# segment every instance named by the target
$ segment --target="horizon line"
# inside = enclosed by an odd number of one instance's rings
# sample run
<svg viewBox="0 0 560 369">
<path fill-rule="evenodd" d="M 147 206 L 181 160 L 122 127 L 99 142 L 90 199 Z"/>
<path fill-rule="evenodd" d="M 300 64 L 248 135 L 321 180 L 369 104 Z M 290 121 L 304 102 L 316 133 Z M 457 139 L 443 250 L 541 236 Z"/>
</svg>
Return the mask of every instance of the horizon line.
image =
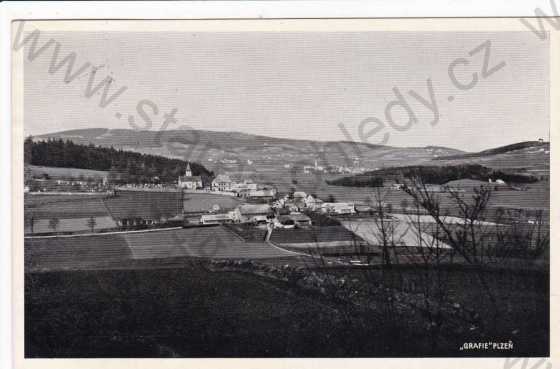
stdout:
<svg viewBox="0 0 560 369">
<path fill-rule="evenodd" d="M 505 145 L 493 146 L 477 151 L 468 151 L 449 146 L 437 145 L 438 144 L 421 146 L 399 146 L 384 144 L 376 144 L 360 141 L 350 140 L 346 139 L 338 140 L 304 139 L 287 137 L 269 136 L 258 134 L 253 134 L 235 130 L 229 131 L 222 131 L 199 129 L 193 128 L 188 130 L 176 129 L 171 129 L 165 130 L 162 132 L 192 131 L 196 131 L 218 133 L 233 133 L 257 137 L 263 137 L 272 139 L 285 140 L 304 142 L 338 143 L 358 144 L 370 146 L 392 148 L 399 148 L 403 149 L 410 148 L 418 148 L 437 147 L 450 149 L 472 154 L 515 144 L 526 142 L 537 142 L 541 139 L 543 139 L 543 143 L 550 143 L 550 140 L 544 140 L 544 138 L 539 138 L 535 140 L 516 141 Z M 80 131 L 101 129 L 109 131 L 118 131 L 151 132 L 159 132 L 162 130 L 152 129 L 146 130 L 127 128 L 89 127 L 91 128 L 80 128 L 70 129 L 39 134 L 25 134 L 24 137 L 37 137 L 53 135 L 73 131 Z"/>
</svg>

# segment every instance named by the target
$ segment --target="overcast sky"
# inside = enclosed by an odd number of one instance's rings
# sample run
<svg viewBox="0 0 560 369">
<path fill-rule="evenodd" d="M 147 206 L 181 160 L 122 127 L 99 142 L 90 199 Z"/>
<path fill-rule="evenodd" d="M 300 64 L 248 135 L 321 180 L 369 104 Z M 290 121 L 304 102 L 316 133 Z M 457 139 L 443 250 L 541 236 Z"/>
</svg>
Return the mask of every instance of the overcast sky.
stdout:
<svg viewBox="0 0 560 369">
<path fill-rule="evenodd" d="M 89 78 L 89 70 L 70 84 L 63 83 L 63 69 L 53 75 L 48 72 L 52 48 L 33 61 L 25 63 L 25 133 L 34 135 L 70 129 L 102 127 L 107 128 L 130 128 L 127 117 L 134 114 L 137 125 L 145 125 L 136 112 L 137 101 L 148 98 L 158 106 L 158 114 L 154 115 L 149 107 L 143 108 L 153 119 L 153 130 L 161 126 L 164 114 L 176 107 L 178 123 L 167 129 L 185 125 L 199 129 L 242 132 L 279 137 L 325 140 L 348 140 L 339 127 L 342 122 L 351 139 L 360 141 L 359 125 L 365 118 L 378 117 L 386 126 L 366 140 L 376 144 L 388 132 L 388 145 L 401 146 L 441 145 L 469 151 L 474 151 L 525 140 L 548 139 L 549 113 L 549 90 L 548 45 L 529 32 L 469 33 L 442 32 L 280 33 L 220 33 L 42 32 L 41 39 L 53 38 L 61 44 L 61 56 L 73 51 L 77 54 L 77 68 L 85 62 L 99 66 L 96 82 L 110 74 L 115 80 L 111 93 L 124 85 L 129 88 L 106 108 L 98 107 L 99 95 L 88 99 L 83 94 Z M 419 122 L 407 130 L 397 130 L 387 123 L 385 113 L 386 105 L 395 99 L 394 86 L 401 90 Z M 469 57 L 469 52 L 487 40 L 492 41 L 489 68 L 503 61 L 507 64 L 485 80 L 481 74 L 484 51 Z M 458 58 L 468 59 L 469 65 L 457 64 L 456 77 L 462 83 L 468 83 L 475 71 L 479 74 L 479 82 L 471 90 L 460 90 L 452 84 L 447 67 Z M 432 79 L 440 121 L 433 127 L 434 113 L 407 92 L 413 90 L 429 101 L 427 78 Z M 409 118 L 399 107 L 394 107 L 395 124 L 403 126 Z M 373 122 L 363 127 L 366 133 L 377 126 Z"/>
</svg>

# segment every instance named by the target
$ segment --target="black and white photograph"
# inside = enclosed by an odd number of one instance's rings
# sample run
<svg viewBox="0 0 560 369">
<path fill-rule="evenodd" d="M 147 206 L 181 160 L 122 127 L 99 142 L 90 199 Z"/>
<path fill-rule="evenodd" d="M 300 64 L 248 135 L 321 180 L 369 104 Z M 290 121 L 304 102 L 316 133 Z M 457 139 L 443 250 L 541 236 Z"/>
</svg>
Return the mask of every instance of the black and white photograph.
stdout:
<svg viewBox="0 0 560 369">
<path fill-rule="evenodd" d="M 185 20 L 22 20 L 12 22 L 14 116 L 20 123 L 13 146 L 20 152 L 21 233 L 23 352 L 25 359 L 192 358 L 386 358 L 547 357 L 551 355 L 550 260 L 551 125 L 557 86 L 558 38 L 554 21 L 530 19 Z"/>
</svg>

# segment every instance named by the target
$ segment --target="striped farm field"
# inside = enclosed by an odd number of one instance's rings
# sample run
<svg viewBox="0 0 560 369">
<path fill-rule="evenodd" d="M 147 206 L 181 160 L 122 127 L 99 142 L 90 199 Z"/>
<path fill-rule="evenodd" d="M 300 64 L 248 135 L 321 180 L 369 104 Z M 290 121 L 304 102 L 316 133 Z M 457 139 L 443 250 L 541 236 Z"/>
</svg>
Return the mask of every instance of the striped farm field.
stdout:
<svg viewBox="0 0 560 369">
<path fill-rule="evenodd" d="M 25 262 L 27 267 L 26 271 L 92 268 L 101 268 L 108 265 L 119 265 L 124 266 L 138 260 L 189 258 L 236 259 L 267 259 L 293 257 L 300 254 L 285 250 L 265 242 L 246 242 L 238 236 L 221 226 L 211 227 L 179 228 L 152 231 L 118 232 L 105 234 L 70 236 L 25 237 Z"/>
<path fill-rule="evenodd" d="M 26 217 L 32 217 L 36 219 L 50 219 L 55 217 L 62 218 L 83 218 L 93 216 L 110 216 L 103 201 L 107 194 L 96 194 L 92 195 L 84 194 L 73 194 L 71 195 L 25 195 L 24 200 L 24 208 Z"/>
</svg>

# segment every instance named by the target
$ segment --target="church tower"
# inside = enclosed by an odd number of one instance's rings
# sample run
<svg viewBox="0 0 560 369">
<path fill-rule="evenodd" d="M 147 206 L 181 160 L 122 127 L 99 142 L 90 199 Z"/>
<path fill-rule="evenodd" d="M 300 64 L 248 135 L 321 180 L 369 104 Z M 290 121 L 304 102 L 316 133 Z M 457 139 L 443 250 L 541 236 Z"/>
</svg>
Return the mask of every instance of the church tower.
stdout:
<svg viewBox="0 0 560 369">
<path fill-rule="evenodd" d="M 192 172 L 190 167 L 190 163 L 187 163 L 187 167 L 185 172 L 185 176 L 188 177 L 192 177 Z"/>
</svg>

